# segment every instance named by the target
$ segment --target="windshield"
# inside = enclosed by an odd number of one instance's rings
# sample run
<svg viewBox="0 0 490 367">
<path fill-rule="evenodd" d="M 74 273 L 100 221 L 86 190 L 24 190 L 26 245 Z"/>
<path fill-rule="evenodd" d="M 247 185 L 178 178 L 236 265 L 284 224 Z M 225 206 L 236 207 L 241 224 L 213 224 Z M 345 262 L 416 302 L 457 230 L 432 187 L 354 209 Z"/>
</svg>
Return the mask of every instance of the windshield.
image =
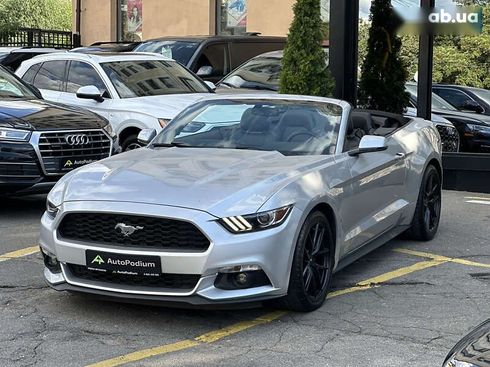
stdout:
<svg viewBox="0 0 490 367">
<path fill-rule="evenodd" d="M 279 87 L 279 77 L 281 70 L 281 59 L 272 57 L 260 57 L 251 60 L 224 78 L 220 84 L 234 88 L 242 88 L 278 91 Z"/>
<path fill-rule="evenodd" d="M 487 103 L 490 104 L 490 90 L 474 88 L 470 88 L 471 93 L 472 92 L 478 97 Z"/>
<path fill-rule="evenodd" d="M 38 99 L 31 90 L 16 78 L 6 71 L 0 68 L 0 98 L 15 98 Z"/>
<path fill-rule="evenodd" d="M 167 40 L 165 41 L 151 41 L 145 42 L 141 44 L 134 49 L 135 52 L 148 52 L 160 54 L 164 56 L 175 60 L 184 65 L 187 65 L 190 60 L 192 56 L 195 52 L 199 44 L 198 42 L 176 41 Z"/>
<path fill-rule="evenodd" d="M 167 128 L 162 131 L 152 143 L 153 148 L 174 146 L 183 147 L 242 149 L 272 151 L 278 151 L 285 155 L 301 155 L 334 154 L 336 142 L 343 109 L 338 105 L 330 103 L 299 101 L 267 100 L 247 100 L 222 100 L 202 102 L 188 109 L 173 120 Z"/>
<path fill-rule="evenodd" d="M 432 109 L 439 110 L 446 110 L 457 111 L 457 109 L 450 104 L 435 93 L 432 93 L 432 103 L 431 105 Z M 415 100 L 417 100 L 417 86 L 415 85 L 406 85 L 406 88 L 408 92 L 412 95 Z"/>
<path fill-rule="evenodd" d="M 196 93 L 205 93 L 209 92 L 206 86 L 198 79 L 183 67 L 174 61 L 155 60 L 143 60 L 139 61 L 123 61 L 100 63 L 103 69 L 112 82 L 121 99 L 128 98 L 175 94 Z"/>
</svg>

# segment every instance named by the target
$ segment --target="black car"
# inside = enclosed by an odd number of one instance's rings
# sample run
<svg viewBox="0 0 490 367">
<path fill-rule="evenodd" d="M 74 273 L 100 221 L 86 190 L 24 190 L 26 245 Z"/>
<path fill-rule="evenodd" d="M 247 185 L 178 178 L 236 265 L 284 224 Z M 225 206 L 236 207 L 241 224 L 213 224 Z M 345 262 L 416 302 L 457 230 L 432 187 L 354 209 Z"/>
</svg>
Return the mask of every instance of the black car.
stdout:
<svg viewBox="0 0 490 367">
<path fill-rule="evenodd" d="M 488 319 L 458 342 L 448 354 L 443 364 L 443 367 L 490 367 L 490 319 Z"/>
<path fill-rule="evenodd" d="M 63 50 L 54 48 L 32 47 L 2 47 L 0 50 L 0 65 L 5 67 L 11 71 L 15 71 L 20 65 L 23 61 L 31 59 L 35 56 L 49 53 L 58 52 L 63 52 L 67 50 Z"/>
<path fill-rule="evenodd" d="M 171 58 L 179 62 L 205 80 L 215 83 L 219 81 L 232 70 L 253 57 L 266 52 L 284 49 L 286 41 L 285 37 L 260 36 L 255 34 L 241 36 L 199 36 L 177 37 L 164 37 L 143 42 L 133 50 L 137 52 L 149 52 L 161 54 Z"/>
<path fill-rule="evenodd" d="M 433 92 L 458 109 L 458 110 L 476 113 L 490 116 L 490 90 L 463 86 L 440 84 L 435 84 L 433 87 Z"/>
<path fill-rule="evenodd" d="M 458 131 L 460 138 L 460 152 L 481 153 L 490 153 L 490 117 L 483 115 L 476 115 L 472 113 L 460 111 L 440 97 L 436 94 L 432 92 L 432 112 L 450 121 Z M 416 108 L 417 104 L 417 88 L 416 84 L 409 83 L 405 86 L 411 97 L 410 102 L 411 106 Z"/>
<path fill-rule="evenodd" d="M 116 146 L 111 127 L 106 120 L 93 113 L 76 108 L 50 103 L 41 99 L 39 91 L 25 83 L 3 68 L 0 68 L 0 194 L 26 194 L 47 192 L 61 176 L 76 168 L 110 156 Z"/>
</svg>

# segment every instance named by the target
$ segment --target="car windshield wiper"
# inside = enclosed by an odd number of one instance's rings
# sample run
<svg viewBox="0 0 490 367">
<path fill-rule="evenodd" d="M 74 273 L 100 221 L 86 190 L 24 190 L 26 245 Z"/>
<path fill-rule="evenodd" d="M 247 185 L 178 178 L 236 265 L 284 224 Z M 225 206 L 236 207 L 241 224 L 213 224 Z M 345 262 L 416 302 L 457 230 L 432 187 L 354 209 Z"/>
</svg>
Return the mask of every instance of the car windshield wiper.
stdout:
<svg viewBox="0 0 490 367">
<path fill-rule="evenodd" d="M 160 148 L 158 147 L 180 147 L 184 148 L 195 147 L 197 146 L 193 146 L 186 143 L 180 142 L 172 142 L 170 143 L 154 143 L 153 142 L 152 147 Z"/>
</svg>

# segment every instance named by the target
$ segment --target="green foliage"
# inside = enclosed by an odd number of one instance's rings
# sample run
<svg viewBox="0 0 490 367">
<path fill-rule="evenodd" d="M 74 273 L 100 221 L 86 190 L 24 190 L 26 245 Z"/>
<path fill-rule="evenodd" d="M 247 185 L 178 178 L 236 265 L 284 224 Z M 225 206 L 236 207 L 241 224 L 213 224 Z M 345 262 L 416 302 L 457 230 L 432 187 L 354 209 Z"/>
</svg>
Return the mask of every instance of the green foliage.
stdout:
<svg viewBox="0 0 490 367">
<path fill-rule="evenodd" d="M 72 14 L 72 5 L 71 0 L 0 0 L 0 31 L 7 32 L 14 31 L 19 28 L 23 27 L 28 28 L 38 28 L 56 30 L 71 30 Z"/>
<path fill-rule="evenodd" d="M 457 36 L 436 36 L 434 46 L 434 56 L 433 79 L 434 83 L 449 83 L 490 89 L 490 4 L 486 3 L 483 8 L 484 12 L 484 23 L 483 34 L 479 35 Z M 419 45 L 417 36 L 407 35 L 401 36 L 402 42 L 402 47 L 400 53 L 400 57 L 407 66 L 410 80 L 418 70 L 418 49 Z M 361 22 L 359 32 L 359 59 L 361 63 L 365 59 L 367 52 L 367 40 L 369 36 L 370 23 L 366 22 Z"/>
<path fill-rule="evenodd" d="M 289 30 L 288 38 L 284 53 L 282 71 L 280 77 L 280 93 L 321 96 L 331 96 L 334 88 L 334 82 L 326 64 L 325 54 L 321 46 L 322 36 L 322 24 L 320 6 L 320 1 L 316 0 L 297 0 L 294 9 L 294 19 Z"/>
<path fill-rule="evenodd" d="M 409 103 L 409 96 L 404 87 L 408 77 L 407 68 L 400 55 L 401 45 L 401 40 L 396 34 L 400 21 L 395 13 L 390 0 L 373 0 L 371 7 L 369 36 L 367 40 L 367 52 L 364 57 L 358 95 L 359 105 L 365 108 L 398 113 L 402 113 Z"/>
</svg>

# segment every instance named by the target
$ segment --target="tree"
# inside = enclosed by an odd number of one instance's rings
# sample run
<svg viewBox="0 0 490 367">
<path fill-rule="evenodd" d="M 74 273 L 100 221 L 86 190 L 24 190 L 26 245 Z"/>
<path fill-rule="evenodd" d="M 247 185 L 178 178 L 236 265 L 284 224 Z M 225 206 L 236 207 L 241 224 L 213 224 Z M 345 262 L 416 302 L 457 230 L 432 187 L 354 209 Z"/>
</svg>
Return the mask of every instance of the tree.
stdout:
<svg viewBox="0 0 490 367">
<path fill-rule="evenodd" d="M 71 30 L 72 14 L 72 7 L 71 0 L 0 0 L 0 29 L 4 32 L 14 31 L 19 28 L 23 27 L 28 28 L 35 28 L 59 30 Z"/>
<path fill-rule="evenodd" d="M 401 40 L 396 34 L 401 21 L 396 14 L 389 0 L 373 0 L 371 7 L 369 37 L 367 43 L 367 53 L 362 65 L 362 72 L 359 87 L 359 104 L 363 107 L 370 109 L 379 110 L 397 113 L 402 113 L 409 103 L 409 95 L 405 90 L 405 84 L 408 78 L 408 72 L 405 64 L 400 56 L 400 52 L 402 44 Z"/>
<path fill-rule="evenodd" d="M 327 66 L 325 53 L 321 46 L 322 38 L 322 24 L 320 6 L 320 0 L 297 0 L 294 9 L 294 19 L 291 25 L 284 53 L 281 75 L 280 76 L 280 93 L 321 96 L 331 96 L 334 88 L 334 82 Z"/>
</svg>

